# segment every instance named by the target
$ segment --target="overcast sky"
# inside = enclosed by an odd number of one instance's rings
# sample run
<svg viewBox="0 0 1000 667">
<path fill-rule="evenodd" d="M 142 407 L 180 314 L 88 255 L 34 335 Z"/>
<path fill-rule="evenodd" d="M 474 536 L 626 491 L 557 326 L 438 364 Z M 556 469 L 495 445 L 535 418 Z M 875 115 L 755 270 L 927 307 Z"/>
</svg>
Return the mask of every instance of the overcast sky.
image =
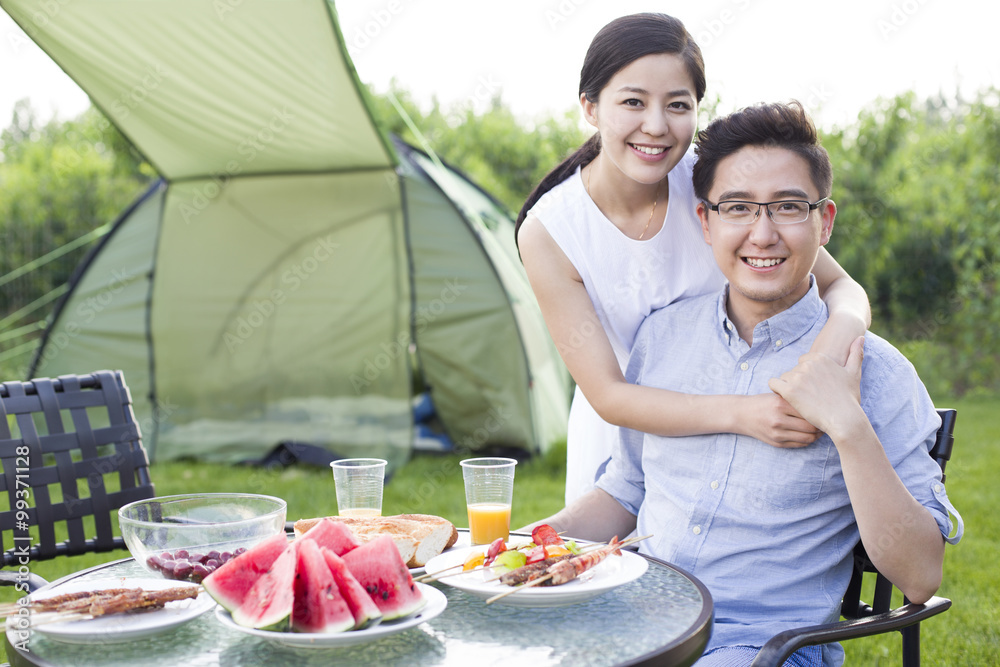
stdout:
<svg viewBox="0 0 1000 667">
<path fill-rule="evenodd" d="M 527 119 L 575 108 L 579 71 L 587 46 L 598 29 L 616 16 L 641 11 L 662 11 L 681 18 L 704 50 L 710 95 L 721 95 L 721 112 L 765 100 L 800 99 L 825 127 L 850 124 L 860 109 L 877 99 L 913 89 L 922 97 L 942 92 L 951 98 L 959 88 L 967 95 L 990 85 L 1000 87 L 1000 47 L 995 33 L 1000 22 L 1000 4 L 994 0 L 723 0 L 641 2 L 636 0 L 506 0 L 500 3 L 477 0 L 349 0 L 338 7 L 343 32 L 361 79 L 384 91 L 392 77 L 423 102 L 435 95 L 443 104 L 482 104 L 498 91 L 515 112 Z M 0 11 L 0 125 L 7 126 L 14 101 L 28 96 L 42 117 L 73 117 L 89 105 L 86 96 L 53 62 L 30 42 L 7 15 Z"/>
</svg>

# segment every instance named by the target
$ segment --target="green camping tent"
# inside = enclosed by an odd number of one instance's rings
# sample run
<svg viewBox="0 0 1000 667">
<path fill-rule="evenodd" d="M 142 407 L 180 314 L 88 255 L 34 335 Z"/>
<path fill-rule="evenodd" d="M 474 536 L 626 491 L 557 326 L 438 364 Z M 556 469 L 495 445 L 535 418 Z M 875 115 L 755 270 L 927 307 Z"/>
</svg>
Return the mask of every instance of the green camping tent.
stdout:
<svg viewBox="0 0 1000 667">
<path fill-rule="evenodd" d="M 122 216 L 81 267 L 50 322 L 31 373 L 39 376 L 119 367 L 130 384 L 147 445 L 156 461 L 188 456 L 223 462 L 259 458 L 282 442 L 314 443 L 344 456 L 378 455 L 400 464 L 414 443 L 413 399 L 429 393 L 443 428 L 457 446 L 475 451 L 501 445 L 537 452 L 565 433 L 570 382 L 544 326 L 514 248 L 511 221 L 489 196 L 433 157 L 384 136 L 374 124 L 338 27 L 334 7 L 324 0 L 245 1 L 173 0 L 52 2 L 50 13 L 31 0 L 1 0 L 6 11 L 88 94 L 163 177 Z"/>
</svg>

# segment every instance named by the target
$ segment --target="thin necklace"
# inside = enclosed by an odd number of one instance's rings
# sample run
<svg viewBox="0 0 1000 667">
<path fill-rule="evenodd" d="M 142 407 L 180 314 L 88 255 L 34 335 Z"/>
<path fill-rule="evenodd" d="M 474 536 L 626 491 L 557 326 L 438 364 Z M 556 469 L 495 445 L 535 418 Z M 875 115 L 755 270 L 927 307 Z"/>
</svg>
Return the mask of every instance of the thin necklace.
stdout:
<svg viewBox="0 0 1000 667">
<path fill-rule="evenodd" d="M 660 182 L 658 182 L 657 185 L 653 206 L 646 224 L 642 232 L 637 240 L 642 240 L 651 223 L 653 216 L 658 205 Z M 596 165 L 592 165 L 588 171 L 586 190 L 588 195 L 593 200 L 591 193 L 591 177 Z"/>
</svg>

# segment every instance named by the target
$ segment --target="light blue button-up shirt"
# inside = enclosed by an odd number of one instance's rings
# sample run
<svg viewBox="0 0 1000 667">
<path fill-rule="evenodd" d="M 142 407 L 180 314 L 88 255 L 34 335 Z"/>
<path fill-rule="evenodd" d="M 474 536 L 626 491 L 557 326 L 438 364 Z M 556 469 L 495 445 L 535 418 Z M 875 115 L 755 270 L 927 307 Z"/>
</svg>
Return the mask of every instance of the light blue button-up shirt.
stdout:
<svg viewBox="0 0 1000 667">
<path fill-rule="evenodd" d="M 744 435 L 722 434 L 668 438 L 621 429 L 621 440 L 597 484 L 637 517 L 637 534 L 654 536 L 640 545 L 640 550 L 691 571 L 708 586 L 715 603 L 715 625 L 709 647 L 737 644 L 759 646 L 784 629 L 835 620 L 852 570 L 851 552 L 860 537 L 835 446 L 826 435 L 807 447 L 782 450 Z M 681 301 L 650 314 L 637 333 L 626 375 L 629 382 L 692 394 L 757 394 L 769 392 L 768 380 L 790 370 L 808 350 L 828 317 L 815 285 L 797 304 L 754 327 L 752 347 L 740 338 L 726 312 L 726 292 Z M 886 341 L 870 333 L 866 337 L 860 401 L 895 470 L 912 495 L 932 514 L 948 542 L 958 542 L 962 533 L 961 519 L 948 502 L 937 463 L 928 455 L 941 419 L 911 364 Z M 838 647 L 825 649 L 824 661 L 838 663 L 843 653 Z M 958 525 L 952 537 L 952 514 Z"/>
</svg>

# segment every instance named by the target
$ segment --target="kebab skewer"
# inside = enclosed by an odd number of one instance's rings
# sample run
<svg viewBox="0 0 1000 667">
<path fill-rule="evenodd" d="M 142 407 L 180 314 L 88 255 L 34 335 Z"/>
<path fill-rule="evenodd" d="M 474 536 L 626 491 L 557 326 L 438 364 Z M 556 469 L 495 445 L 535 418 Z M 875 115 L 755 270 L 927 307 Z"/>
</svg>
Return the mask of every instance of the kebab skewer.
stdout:
<svg viewBox="0 0 1000 667">
<path fill-rule="evenodd" d="M 32 626 L 54 622 L 63 622 L 92 619 L 112 614 L 152 610 L 162 608 L 168 602 L 196 598 L 202 589 L 197 586 L 183 586 L 154 591 L 148 591 L 137 588 L 120 588 L 65 594 L 30 601 L 26 603 L 18 603 L 0 606 L 0 616 L 10 616 L 18 613 L 26 606 L 31 613 L 30 620 Z"/>
<path fill-rule="evenodd" d="M 649 538 L 650 536 L 631 538 L 620 542 L 616 536 L 606 545 L 583 554 L 561 560 L 549 566 L 540 574 L 533 570 L 524 575 L 515 570 L 504 575 L 500 579 L 501 583 L 508 583 L 516 587 L 485 600 L 487 604 L 530 587 L 541 585 L 561 585 L 570 581 L 599 564 L 611 554 L 619 555 L 622 548 L 629 545 Z M 508 575 L 515 575 L 505 581 L 503 577 Z M 525 583 L 521 583 L 522 578 Z"/>
</svg>

